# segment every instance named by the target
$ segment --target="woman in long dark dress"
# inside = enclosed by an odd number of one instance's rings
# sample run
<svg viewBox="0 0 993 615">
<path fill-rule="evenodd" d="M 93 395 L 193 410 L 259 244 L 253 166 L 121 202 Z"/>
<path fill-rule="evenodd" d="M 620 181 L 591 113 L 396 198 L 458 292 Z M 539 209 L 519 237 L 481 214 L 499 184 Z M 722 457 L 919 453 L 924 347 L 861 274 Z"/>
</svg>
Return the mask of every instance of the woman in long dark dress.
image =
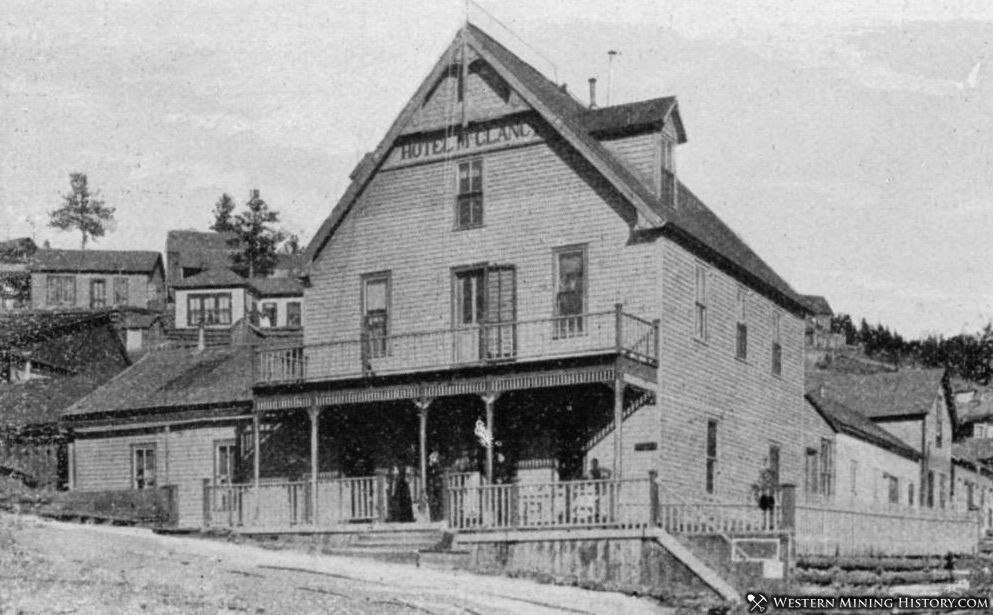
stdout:
<svg viewBox="0 0 993 615">
<path fill-rule="evenodd" d="M 411 522 L 414 520 L 412 503 L 409 486 L 406 477 L 406 467 L 402 465 L 394 468 L 394 474 L 391 488 L 389 505 L 389 520 L 393 522 Z"/>
</svg>

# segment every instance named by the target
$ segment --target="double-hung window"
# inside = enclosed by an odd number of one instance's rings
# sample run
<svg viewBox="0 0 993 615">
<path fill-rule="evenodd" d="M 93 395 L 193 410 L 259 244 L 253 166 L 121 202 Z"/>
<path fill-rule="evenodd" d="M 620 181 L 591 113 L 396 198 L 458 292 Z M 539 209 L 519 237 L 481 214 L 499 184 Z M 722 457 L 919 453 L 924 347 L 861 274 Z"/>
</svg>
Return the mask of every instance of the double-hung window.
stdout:
<svg viewBox="0 0 993 615">
<path fill-rule="evenodd" d="M 288 302 L 286 306 L 287 316 L 287 327 L 298 327 L 302 325 L 301 304 L 298 300 L 292 302 Z"/>
<path fill-rule="evenodd" d="M 585 246 L 572 246 L 556 249 L 554 256 L 555 281 L 556 287 L 554 310 L 555 322 L 555 337 L 562 338 L 578 336 L 584 333 L 583 315 L 586 313 L 587 261 Z"/>
<path fill-rule="evenodd" d="M 782 356 L 781 333 L 781 315 L 779 311 L 774 310 L 772 316 L 772 321 L 771 325 L 772 331 L 771 362 L 771 373 L 778 376 L 782 374 Z"/>
<path fill-rule="evenodd" d="M 747 292 L 743 287 L 739 287 L 737 293 L 737 310 L 736 349 L 736 358 L 743 360 L 747 359 L 748 349 L 747 303 Z"/>
<path fill-rule="evenodd" d="M 831 496 L 834 492 L 835 471 L 834 464 L 834 445 L 833 441 L 827 438 L 822 438 L 821 442 L 820 457 L 820 492 L 826 496 Z"/>
<path fill-rule="evenodd" d="M 75 281 L 75 277 L 71 276 L 55 275 L 48 275 L 46 283 L 46 305 L 51 306 L 56 306 L 71 307 L 75 305 L 76 286 Z"/>
<path fill-rule="evenodd" d="M 483 224 L 483 164 L 481 158 L 469 161 L 463 162 L 458 165 L 458 174 L 456 208 L 456 229 L 465 229 L 478 227 Z"/>
<path fill-rule="evenodd" d="M 118 277 L 114 279 L 114 305 L 129 305 L 129 282 L 127 277 Z"/>
<path fill-rule="evenodd" d="M 231 293 L 217 293 L 215 294 L 190 294 L 187 299 L 187 313 L 188 326 L 194 327 L 202 324 L 206 326 L 215 325 L 230 325 L 232 320 L 232 300 Z"/>
<path fill-rule="evenodd" d="M 137 489 L 143 489 L 154 488 L 156 485 L 156 452 L 154 443 L 146 443 L 132 445 L 132 463 L 131 467 L 132 479 L 132 488 Z"/>
<path fill-rule="evenodd" d="M 278 311 L 276 302 L 262 302 L 260 311 L 261 319 L 260 327 L 276 327 L 277 325 Z"/>
<path fill-rule="evenodd" d="M 884 472 L 883 475 L 884 484 L 886 485 L 888 494 L 887 501 L 891 504 L 899 504 L 899 479 L 895 476 Z"/>
<path fill-rule="evenodd" d="M 695 267 L 695 294 L 694 331 L 696 338 L 702 341 L 706 341 L 708 334 L 708 300 L 707 277 L 707 268 L 698 262 Z"/>
<path fill-rule="evenodd" d="M 214 477 L 215 484 L 230 484 L 234 481 L 235 461 L 235 455 L 236 447 L 235 440 L 221 440 L 215 442 Z"/>
<path fill-rule="evenodd" d="M 717 465 L 717 432 L 718 422 L 715 420 L 707 420 L 706 447 L 706 468 L 705 485 L 706 493 L 713 494 L 715 490 Z"/>
<path fill-rule="evenodd" d="M 390 329 L 390 272 L 380 272 L 363 276 L 362 281 L 362 319 L 363 332 L 367 339 L 367 350 L 369 358 L 377 358 L 389 355 L 388 337 Z"/>
<path fill-rule="evenodd" d="M 818 452 L 816 448 L 807 448 L 805 454 L 805 463 L 804 474 L 805 492 L 808 494 L 817 494 L 819 490 L 818 463 Z"/>
<path fill-rule="evenodd" d="M 106 280 L 101 278 L 90 280 L 90 308 L 101 308 L 106 306 Z"/>
</svg>

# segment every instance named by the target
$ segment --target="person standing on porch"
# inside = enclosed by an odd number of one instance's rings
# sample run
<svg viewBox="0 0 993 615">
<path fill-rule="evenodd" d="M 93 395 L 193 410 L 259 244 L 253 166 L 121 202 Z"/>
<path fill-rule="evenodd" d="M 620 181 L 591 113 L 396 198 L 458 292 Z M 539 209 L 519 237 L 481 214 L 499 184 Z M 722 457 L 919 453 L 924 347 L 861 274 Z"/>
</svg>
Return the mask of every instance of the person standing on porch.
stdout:
<svg viewBox="0 0 993 615">
<path fill-rule="evenodd" d="M 394 465 L 391 474 L 391 481 L 389 499 L 388 521 L 395 522 L 410 522 L 414 521 L 412 500 L 411 498 L 409 484 L 406 477 L 406 466 L 402 464 L 398 465 Z"/>
<path fill-rule="evenodd" d="M 429 454 L 427 461 L 427 476 L 426 485 L 431 521 L 437 521 L 441 520 L 444 494 L 444 472 L 440 454 L 436 449 Z"/>
</svg>

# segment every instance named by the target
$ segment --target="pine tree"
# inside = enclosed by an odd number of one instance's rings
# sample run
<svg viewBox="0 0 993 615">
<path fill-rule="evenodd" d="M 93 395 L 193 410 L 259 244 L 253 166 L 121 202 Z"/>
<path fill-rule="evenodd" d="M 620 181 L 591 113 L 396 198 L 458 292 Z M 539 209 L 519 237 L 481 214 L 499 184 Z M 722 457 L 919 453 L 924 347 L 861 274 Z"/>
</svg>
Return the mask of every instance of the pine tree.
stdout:
<svg viewBox="0 0 993 615">
<path fill-rule="evenodd" d="M 49 212 L 50 217 L 49 226 L 62 230 L 78 230 L 82 233 L 81 248 L 85 249 L 89 240 L 103 237 L 114 219 L 115 208 L 105 206 L 105 202 L 98 198 L 99 193 L 89 191 L 86 173 L 70 173 L 71 192 L 62 196 L 63 204 L 58 208 Z"/>
</svg>

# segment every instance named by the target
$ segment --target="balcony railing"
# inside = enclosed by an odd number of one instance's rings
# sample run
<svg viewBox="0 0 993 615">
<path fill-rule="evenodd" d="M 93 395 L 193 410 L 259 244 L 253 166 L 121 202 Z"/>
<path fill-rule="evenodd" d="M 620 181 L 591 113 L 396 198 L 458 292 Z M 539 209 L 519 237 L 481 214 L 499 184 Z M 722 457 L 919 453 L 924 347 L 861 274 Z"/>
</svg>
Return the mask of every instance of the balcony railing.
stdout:
<svg viewBox="0 0 993 615">
<path fill-rule="evenodd" d="M 464 326 L 442 330 L 384 335 L 365 333 L 358 339 L 272 349 L 257 350 L 255 364 L 257 384 L 274 384 L 394 374 L 505 362 L 537 360 L 615 353 L 653 365 L 658 361 L 659 324 L 624 312 L 619 304 L 615 310 L 571 316 Z"/>
</svg>

